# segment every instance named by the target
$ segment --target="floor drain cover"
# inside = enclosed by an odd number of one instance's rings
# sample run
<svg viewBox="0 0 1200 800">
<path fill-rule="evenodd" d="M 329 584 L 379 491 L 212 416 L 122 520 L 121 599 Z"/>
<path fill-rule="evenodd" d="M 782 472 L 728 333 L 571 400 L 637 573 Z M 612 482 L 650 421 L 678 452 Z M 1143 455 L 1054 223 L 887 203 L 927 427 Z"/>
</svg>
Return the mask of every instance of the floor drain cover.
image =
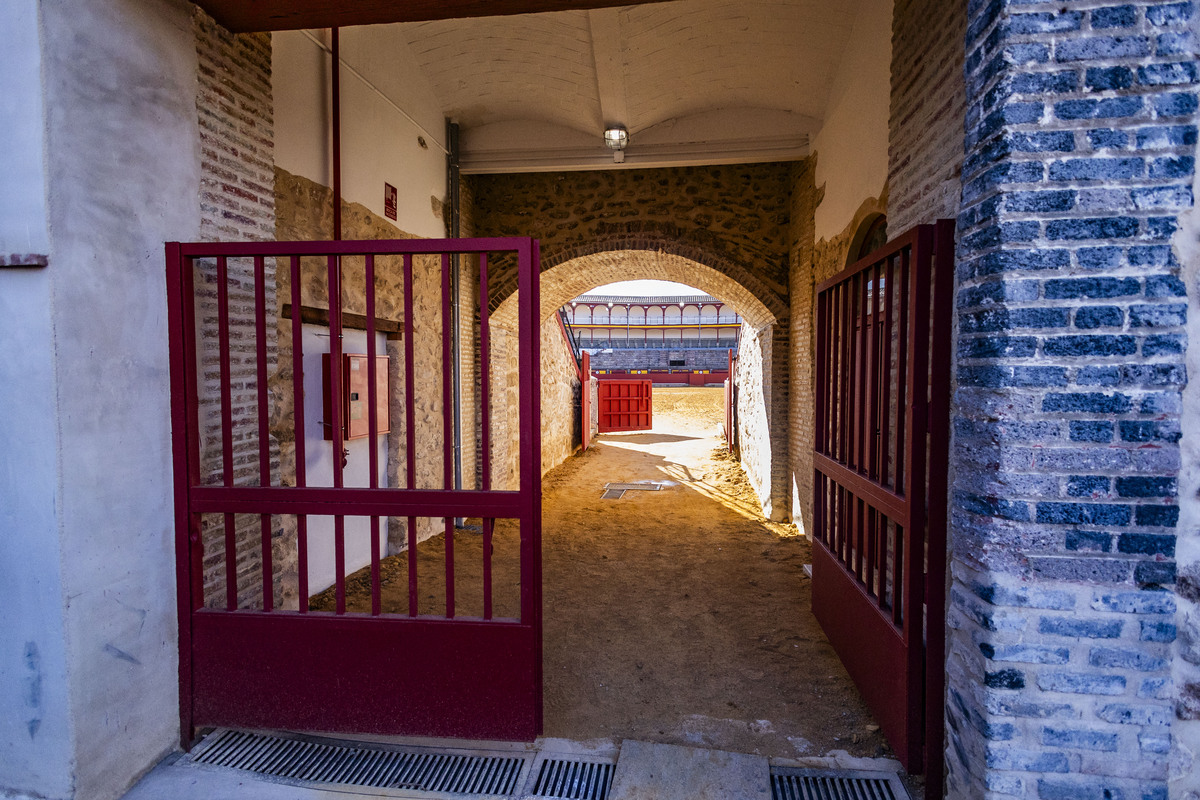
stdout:
<svg viewBox="0 0 1200 800">
<path fill-rule="evenodd" d="M 540 798 L 553 798 L 567 800 L 605 800 L 612 783 L 615 766 L 612 762 L 596 762 L 548 758 L 542 761 L 534 786 L 529 796 Z"/>
<path fill-rule="evenodd" d="M 895 774 L 883 772 L 833 772 L 818 770 L 771 767 L 772 800 L 908 800 L 908 796 Z"/>
<path fill-rule="evenodd" d="M 208 737 L 190 758 L 193 762 L 243 770 L 304 783 L 330 784 L 459 794 L 471 797 L 509 797 L 515 794 L 528 757 L 503 754 L 479 754 L 394 748 L 386 745 L 337 742 L 311 737 L 289 737 L 223 730 Z"/>
<path fill-rule="evenodd" d="M 661 490 L 661 484 L 657 483 L 609 483 L 605 485 L 605 490 L 602 495 L 602 499 L 620 499 L 626 491 L 657 491 Z"/>
</svg>

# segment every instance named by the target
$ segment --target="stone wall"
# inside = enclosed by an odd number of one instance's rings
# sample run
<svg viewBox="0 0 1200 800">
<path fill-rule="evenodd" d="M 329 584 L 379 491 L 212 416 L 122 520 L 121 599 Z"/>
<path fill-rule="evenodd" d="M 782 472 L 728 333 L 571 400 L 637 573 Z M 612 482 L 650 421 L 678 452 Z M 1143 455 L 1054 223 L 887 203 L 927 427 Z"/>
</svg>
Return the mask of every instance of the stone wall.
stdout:
<svg viewBox="0 0 1200 800">
<path fill-rule="evenodd" d="M 1192 206 L 1197 75 L 1192 3 L 1086 4 L 972 3 L 966 63 L 969 133 L 963 171 L 963 211 L 959 217 L 957 383 L 955 397 L 948 650 L 949 795 L 956 797 L 1166 797 L 1171 759 L 1183 784 L 1195 784 L 1193 754 L 1181 745 L 1170 755 L 1172 720 L 1197 716 L 1193 703 L 1172 685 L 1170 661 L 1178 625 L 1175 574 L 1180 417 L 1187 292 L 1171 242 L 1179 214 Z"/>
<path fill-rule="evenodd" d="M 763 371 L 769 375 L 771 417 L 764 443 L 772 448 L 761 463 L 770 465 L 769 477 L 764 475 L 762 501 L 774 519 L 786 519 L 790 513 L 787 425 L 789 376 L 787 336 L 788 228 L 791 167 L 787 163 L 670 169 L 470 176 L 476 236 L 533 236 L 541 239 L 543 314 L 548 315 L 575 296 L 604 283 L 636 277 L 681 280 L 729 303 L 757 329 L 772 326 L 771 362 Z M 498 265 L 492 305 L 506 324 L 515 316 L 515 273 Z"/>
<path fill-rule="evenodd" d="M 581 444 L 580 431 L 581 407 L 579 367 L 557 317 L 553 315 L 541 325 L 541 446 L 541 471 L 543 475 L 573 454 Z"/>
<path fill-rule="evenodd" d="M 769 498 L 772 466 L 770 440 L 771 373 L 769 368 L 772 358 L 772 326 L 756 331 L 743 323 L 741 334 L 741 346 L 735 368 L 736 398 L 737 408 L 735 417 L 737 426 L 736 438 L 741 464 L 751 484 L 760 498 Z M 771 516 L 768 502 L 764 508 L 764 514 Z"/>
<path fill-rule="evenodd" d="M 532 236 L 540 239 L 543 271 L 575 258 L 615 250 L 664 251 L 726 272 L 783 317 L 787 278 L 788 164 L 762 164 L 709 167 L 471 176 L 477 236 Z M 496 274 L 494 307 L 517 289 L 514 271 Z"/>
<path fill-rule="evenodd" d="M 934 0 L 894 0 L 892 36 L 892 84 L 889 129 L 889 231 L 895 236 L 918 224 L 930 223 L 940 218 L 956 218 L 959 208 L 963 129 L 966 103 L 963 82 L 963 42 L 966 30 L 966 9 L 975 3 Z"/>
<path fill-rule="evenodd" d="M 413 258 L 414 320 L 414 434 L 417 452 L 415 488 L 444 489 L 444 425 L 442 391 L 442 266 L 438 257 Z M 332 190 L 312 181 L 277 168 L 275 178 L 278 240 L 332 239 Z M 464 257 L 460 266 L 463 377 L 463 420 L 463 486 L 475 488 L 476 419 L 474 320 L 478 319 L 477 261 Z M 280 407 L 272 430 L 281 443 L 283 482 L 295 481 L 294 411 L 292 407 L 291 320 L 282 316 L 282 304 L 291 302 L 291 278 L 284 270 L 278 275 L 278 371 L 272 383 Z M 391 430 L 388 436 L 387 485 L 406 489 L 405 345 L 402 336 L 390 336 L 387 347 L 391 370 Z M 375 317 L 403 324 L 404 306 L 402 259 L 397 257 L 376 258 Z M 360 205 L 342 201 L 343 239 L 416 239 Z M 342 311 L 362 315 L 366 311 L 363 260 L 346 258 L 343 263 Z M 328 308 L 325 259 L 302 260 L 301 304 L 319 308 Z M 284 570 L 283 603 L 294 604 L 296 588 L 296 558 L 294 532 L 290 531 L 275 548 L 275 561 Z M 391 519 L 388 526 L 389 552 L 399 552 L 407 547 L 407 520 Z M 442 531 L 431 519 L 420 519 L 418 541 Z"/>
</svg>

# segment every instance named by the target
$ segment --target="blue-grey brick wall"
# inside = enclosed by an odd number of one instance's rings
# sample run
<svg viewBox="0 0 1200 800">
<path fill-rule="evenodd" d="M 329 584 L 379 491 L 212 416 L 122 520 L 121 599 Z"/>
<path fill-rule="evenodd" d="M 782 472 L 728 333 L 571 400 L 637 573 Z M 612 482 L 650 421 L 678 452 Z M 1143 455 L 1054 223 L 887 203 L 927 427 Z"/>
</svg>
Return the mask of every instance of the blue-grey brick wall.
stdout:
<svg viewBox="0 0 1200 800">
<path fill-rule="evenodd" d="M 1170 662 L 1177 631 L 1176 569 L 1182 394 L 1186 383 L 1187 291 L 1172 241 L 1181 215 L 1191 209 L 1200 77 L 1192 28 L 1199 4 L 1192 2 L 1029 2 L 1025 0 L 970 0 L 965 69 L 968 102 L 959 233 L 948 675 L 948 797 L 1166 798 L 1171 725 L 1177 714 Z"/>
</svg>

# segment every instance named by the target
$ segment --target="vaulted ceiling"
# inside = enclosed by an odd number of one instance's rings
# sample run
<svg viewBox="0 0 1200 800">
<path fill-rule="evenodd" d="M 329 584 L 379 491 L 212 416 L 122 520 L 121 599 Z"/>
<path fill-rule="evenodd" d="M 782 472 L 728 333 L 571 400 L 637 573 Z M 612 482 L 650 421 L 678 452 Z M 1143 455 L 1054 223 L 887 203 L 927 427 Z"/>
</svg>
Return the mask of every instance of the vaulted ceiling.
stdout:
<svg viewBox="0 0 1200 800">
<path fill-rule="evenodd" d="M 806 156 L 811 136 L 818 131 L 860 4 L 879 0 L 691 0 L 594 8 L 595 3 L 534 0 L 489 3 L 455 0 L 441 5 L 461 18 L 397 22 L 386 27 L 411 50 L 448 117 L 460 123 L 464 172 L 501 172 L 546 169 L 596 169 L 614 164 L 600 137 L 605 126 L 624 125 L 630 134 L 625 164 L 632 167 L 789 160 Z M 220 20 L 222 10 L 276 6 L 296 12 L 276 27 L 296 27 L 295 21 L 334 23 L 349 10 L 365 5 L 381 14 L 386 3 L 365 1 L 286 0 L 200 0 Z M 433 16 L 430 2 L 391 3 L 417 20 Z M 568 10 L 500 16 L 467 15 L 548 7 Z M 322 4 L 331 7 L 313 17 Z"/>
</svg>

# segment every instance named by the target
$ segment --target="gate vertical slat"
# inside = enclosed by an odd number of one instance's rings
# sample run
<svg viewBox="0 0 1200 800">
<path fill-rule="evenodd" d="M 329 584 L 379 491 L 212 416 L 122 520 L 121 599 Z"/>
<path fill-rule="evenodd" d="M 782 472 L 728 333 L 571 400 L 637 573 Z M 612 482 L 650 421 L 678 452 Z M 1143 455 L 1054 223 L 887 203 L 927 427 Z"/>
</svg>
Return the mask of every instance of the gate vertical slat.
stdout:
<svg viewBox="0 0 1200 800">
<path fill-rule="evenodd" d="M 927 399 L 946 391 L 950 312 L 943 307 L 950 292 L 937 283 L 937 308 L 931 308 L 931 270 L 935 254 L 943 266 L 952 260 L 953 225 L 940 222 L 936 240 L 932 225 L 914 229 L 817 287 L 816 398 L 814 448 L 814 612 L 906 767 L 915 772 L 939 757 L 941 729 L 926 717 L 937 713 L 932 698 L 926 715 L 926 692 L 937 689 L 926 671 L 926 656 L 944 658 L 944 644 L 932 644 L 943 632 L 945 483 L 948 398 L 931 408 Z M 932 510 L 940 502 L 940 517 Z"/>
<path fill-rule="evenodd" d="M 292 356 L 295 465 L 295 484 L 298 489 L 307 487 L 306 464 L 303 362 L 303 326 L 301 310 L 301 276 L 299 255 L 289 258 L 289 269 L 292 312 Z M 297 514 L 298 605 L 300 613 L 307 613 L 309 601 L 307 515 Z"/>
<path fill-rule="evenodd" d="M 490 350 L 490 297 L 488 281 L 488 255 L 482 252 L 479 257 L 480 286 L 479 290 L 480 318 L 480 333 L 481 449 L 481 488 L 486 491 L 491 490 L 491 463 Z M 483 612 L 485 621 L 493 617 L 492 578 L 492 555 L 494 519 L 484 517 L 482 521 L 483 533 Z"/>
<path fill-rule="evenodd" d="M 590 353 L 583 351 L 580 358 L 581 394 L 581 434 L 582 450 L 586 451 L 590 446 L 591 440 L 591 430 L 590 426 L 591 408 L 590 385 L 591 380 Z"/>
<path fill-rule="evenodd" d="M 406 452 L 406 489 L 416 489 L 415 399 L 414 330 L 413 255 L 406 252 L 403 256 L 405 371 L 405 430 Z M 407 523 L 408 617 L 417 617 L 419 612 L 416 516 L 408 516 Z"/>
<path fill-rule="evenodd" d="M 267 386 L 267 341 L 266 318 L 265 264 L 262 256 L 256 256 L 253 261 L 254 278 L 256 362 L 256 387 L 258 414 L 259 463 L 259 486 L 271 486 L 269 420 Z M 263 580 L 262 593 L 263 611 L 273 610 L 273 581 L 266 576 L 273 576 L 272 553 L 271 514 L 261 514 L 260 519 L 260 543 Z"/>
<path fill-rule="evenodd" d="M 451 280 L 449 254 L 443 253 L 441 261 L 442 308 L 442 388 L 443 432 L 443 489 L 450 490 L 454 488 L 454 471 L 453 398 L 452 367 L 454 359 L 452 348 Z M 454 553 L 454 519 L 447 516 L 444 520 L 445 544 L 444 548 L 445 596 L 446 618 L 453 618 L 455 614 Z"/>
<path fill-rule="evenodd" d="M 480 316 L 480 380 L 481 402 L 481 476 L 482 490 L 491 490 L 491 449 L 490 362 L 490 299 L 488 279 L 488 255 L 484 253 L 479 255 L 480 286 L 479 290 Z"/>
<path fill-rule="evenodd" d="M 889 255 L 885 262 L 886 277 L 884 282 L 885 302 L 883 339 L 884 347 L 881 369 L 885 377 L 882 384 L 883 391 L 881 401 L 880 470 L 879 485 L 886 487 L 893 486 L 893 472 L 891 468 L 892 440 L 892 361 L 893 306 L 895 295 L 896 272 L 895 268 L 896 260 L 894 255 Z"/>
<path fill-rule="evenodd" d="M 368 449 L 369 488 L 378 488 L 378 451 L 377 364 L 375 281 L 375 256 L 369 253 L 365 256 L 364 271 L 367 353 Z M 377 616 L 381 613 L 380 534 L 380 523 L 378 515 L 371 515 L 370 520 L 370 566 L 371 614 Z"/>
<path fill-rule="evenodd" d="M 341 399 L 343 395 L 342 381 L 347 378 L 343 374 L 342 326 L 341 257 L 330 255 L 327 259 L 327 290 L 330 332 L 330 401 L 333 450 L 333 488 L 344 488 L 343 460 L 345 451 L 343 409 Z M 345 516 L 337 513 L 334 518 L 335 586 L 335 609 L 338 616 L 345 613 L 346 592 L 345 579 Z"/>
<path fill-rule="evenodd" d="M 906 438 L 906 415 L 904 411 L 911 400 L 906 379 L 908 372 L 908 344 L 911 334 L 909 314 L 910 285 L 912 264 L 909 250 L 904 250 L 901 254 L 898 306 L 899 314 L 898 326 L 897 369 L 897 407 L 895 439 L 897 456 L 895 460 L 894 483 L 895 490 L 911 500 L 911 496 L 906 489 L 907 464 L 901 454 L 905 452 L 904 445 L 911 440 Z"/>
<path fill-rule="evenodd" d="M 220 396 L 223 472 L 222 479 L 224 487 L 233 486 L 233 444 L 232 440 L 231 373 L 229 342 L 228 281 L 228 260 L 223 256 L 217 258 L 218 329 Z M 236 522 L 233 514 L 227 513 L 223 516 L 226 578 L 226 610 L 235 610 L 238 606 L 236 552 Z"/>
</svg>

